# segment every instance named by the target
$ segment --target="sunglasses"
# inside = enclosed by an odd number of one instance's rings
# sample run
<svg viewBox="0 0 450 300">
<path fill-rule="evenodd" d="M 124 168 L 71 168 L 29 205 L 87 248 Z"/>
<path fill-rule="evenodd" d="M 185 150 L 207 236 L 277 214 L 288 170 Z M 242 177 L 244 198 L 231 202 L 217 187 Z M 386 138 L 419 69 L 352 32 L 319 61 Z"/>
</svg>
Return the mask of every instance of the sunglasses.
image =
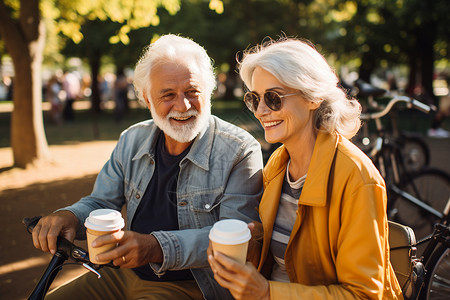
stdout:
<svg viewBox="0 0 450 300">
<path fill-rule="evenodd" d="M 273 111 L 280 111 L 282 104 L 282 98 L 297 95 L 301 95 L 301 93 L 296 93 L 281 95 L 274 91 L 268 91 L 263 94 L 264 101 L 267 107 L 268 107 Z M 249 110 L 253 113 L 257 111 L 260 101 L 260 96 L 254 92 L 249 91 L 245 93 L 243 100 Z"/>
</svg>

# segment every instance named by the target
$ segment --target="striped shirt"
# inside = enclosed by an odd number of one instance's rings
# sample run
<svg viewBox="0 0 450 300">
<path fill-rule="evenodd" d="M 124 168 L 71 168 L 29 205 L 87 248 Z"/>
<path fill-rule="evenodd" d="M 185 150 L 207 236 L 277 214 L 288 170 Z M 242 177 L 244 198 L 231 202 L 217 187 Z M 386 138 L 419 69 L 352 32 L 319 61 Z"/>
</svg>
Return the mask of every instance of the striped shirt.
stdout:
<svg viewBox="0 0 450 300">
<path fill-rule="evenodd" d="M 289 161 L 282 188 L 279 205 L 272 236 L 270 248 L 275 260 L 271 276 L 271 280 L 283 282 L 288 282 L 290 281 L 286 270 L 284 258 L 286 249 L 296 218 L 296 213 L 298 206 L 298 201 L 307 175 L 305 175 L 293 183 L 289 178 Z"/>
</svg>

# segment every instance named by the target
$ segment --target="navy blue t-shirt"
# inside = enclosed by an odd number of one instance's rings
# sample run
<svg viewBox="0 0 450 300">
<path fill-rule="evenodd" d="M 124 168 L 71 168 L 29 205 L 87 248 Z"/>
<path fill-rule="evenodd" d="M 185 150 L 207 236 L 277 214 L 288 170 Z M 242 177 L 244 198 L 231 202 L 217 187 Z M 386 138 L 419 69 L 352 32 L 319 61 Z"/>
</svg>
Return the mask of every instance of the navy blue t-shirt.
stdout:
<svg viewBox="0 0 450 300">
<path fill-rule="evenodd" d="M 157 141 L 155 155 L 155 168 L 153 176 L 148 185 L 131 224 L 131 230 L 145 234 L 149 234 L 154 231 L 165 230 L 163 231 L 179 230 L 177 214 L 177 200 L 176 195 L 178 175 L 180 169 L 179 164 L 182 159 L 189 151 L 190 147 L 177 156 L 170 155 L 165 148 L 165 140 L 164 135 L 161 131 Z M 159 277 L 155 274 L 148 264 L 133 269 L 136 274 L 142 279 L 152 281 L 164 281 L 187 280 L 193 279 L 190 269 L 177 271 L 167 271 L 164 276 Z"/>
</svg>

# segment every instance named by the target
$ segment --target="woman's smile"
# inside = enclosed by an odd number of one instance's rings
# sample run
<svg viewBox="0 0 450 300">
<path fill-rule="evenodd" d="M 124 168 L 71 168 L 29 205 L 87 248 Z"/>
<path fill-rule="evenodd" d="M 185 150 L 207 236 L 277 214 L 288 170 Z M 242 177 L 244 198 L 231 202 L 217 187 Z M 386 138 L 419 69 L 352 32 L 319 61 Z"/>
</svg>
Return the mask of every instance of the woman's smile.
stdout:
<svg viewBox="0 0 450 300">
<path fill-rule="evenodd" d="M 282 120 L 278 120 L 276 121 L 261 121 L 263 125 L 264 129 L 272 129 L 283 122 Z"/>
</svg>

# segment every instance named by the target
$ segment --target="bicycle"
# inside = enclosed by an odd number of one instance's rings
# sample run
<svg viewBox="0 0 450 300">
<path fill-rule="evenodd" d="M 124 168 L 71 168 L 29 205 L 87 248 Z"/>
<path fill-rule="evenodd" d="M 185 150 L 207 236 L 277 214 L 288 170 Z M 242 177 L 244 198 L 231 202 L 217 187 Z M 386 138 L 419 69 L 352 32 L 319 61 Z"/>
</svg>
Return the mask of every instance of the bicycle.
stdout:
<svg viewBox="0 0 450 300">
<path fill-rule="evenodd" d="M 89 271 L 95 274 L 100 278 L 101 276 L 97 271 L 104 267 L 119 268 L 111 263 L 100 265 L 91 263 L 89 259 L 89 255 L 87 251 L 82 248 L 75 245 L 62 237 L 57 237 L 57 249 L 41 278 L 28 298 L 28 300 L 38 300 L 43 299 L 47 293 L 50 286 L 59 272 L 66 263 L 67 260 L 71 260 L 75 264 L 81 265 Z M 27 231 L 31 234 L 35 225 L 36 225 L 41 217 L 34 217 L 32 218 L 24 218 L 22 222 L 26 227 Z"/>
<path fill-rule="evenodd" d="M 444 216 L 443 212 L 446 204 L 450 196 L 450 176 L 446 173 L 440 170 L 433 168 L 423 167 L 419 170 L 413 171 L 407 169 L 402 150 L 403 144 L 400 143 L 398 139 L 393 138 L 385 132 L 381 119 L 391 111 L 393 107 L 401 103 L 405 103 L 407 108 L 414 108 L 428 113 L 432 108 L 416 100 L 405 96 L 396 96 L 390 100 L 383 110 L 372 113 L 362 113 L 361 119 L 367 121 L 374 120 L 376 125 L 376 137 L 374 145 L 365 151 L 377 167 L 386 182 L 388 201 L 387 213 L 390 220 L 406 225 L 412 228 L 418 237 L 421 238 L 430 234 L 434 224 L 440 221 Z"/>
<path fill-rule="evenodd" d="M 416 244 L 415 235 L 411 228 L 389 220 L 389 238 L 391 259 L 391 263 L 394 268 L 398 281 L 401 286 L 403 294 L 405 300 L 432 300 L 447 299 L 450 294 L 450 231 L 449 222 L 450 198 L 443 213 L 444 217 L 440 222 L 435 224 L 433 233 Z M 423 254 L 419 257 L 416 256 L 418 246 L 427 242 L 428 243 Z"/>
<path fill-rule="evenodd" d="M 390 116 L 388 124 L 390 128 L 389 130 L 384 129 L 385 136 L 389 135 L 390 140 L 394 140 L 401 150 L 402 156 L 405 162 L 405 169 L 410 172 L 420 171 L 422 169 L 427 167 L 430 162 L 430 151 L 426 142 L 417 134 L 400 130 L 398 124 L 398 112 L 395 108 L 389 111 Z M 367 99 L 367 106 L 365 107 L 369 112 L 373 110 L 379 111 L 384 107 L 378 102 L 386 99 L 390 100 L 396 97 L 398 95 L 392 95 L 386 90 L 375 87 L 360 79 L 355 81 L 355 87 L 346 86 L 348 90 L 349 95 L 359 97 L 363 99 Z M 361 132 L 363 133 L 362 140 L 359 146 L 361 148 L 367 150 L 373 147 L 371 140 L 369 137 L 369 125 L 364 123 Z M 434 111 L 436 108 L 427 105 L 426 112 Z"/>
<path fill-rule="evenodd" d="M 450 208 L 450 198 L 446 205 L 442 222 L 435 224 L 433 233 L 428 237 L 417 243 L 417 245 L 428 242 L 428 244 L 420 259 L 425 269 L 425 278 L 423 287 L 419 292 L 418 299 L 434 300 L 443 299 L 448 299 L 450 292 L 450 218 L 449 214 Z"/>
</svg>

